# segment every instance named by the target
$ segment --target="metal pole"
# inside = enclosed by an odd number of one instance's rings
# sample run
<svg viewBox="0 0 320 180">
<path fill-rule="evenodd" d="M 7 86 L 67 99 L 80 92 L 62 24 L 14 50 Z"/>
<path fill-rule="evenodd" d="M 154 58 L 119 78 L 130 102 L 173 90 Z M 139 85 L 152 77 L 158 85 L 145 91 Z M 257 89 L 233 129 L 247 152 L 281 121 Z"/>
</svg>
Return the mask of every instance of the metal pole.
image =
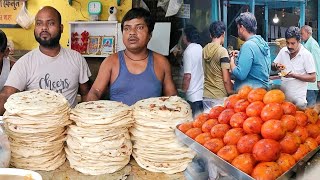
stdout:
<svg viewBox="0 0 320 180">
<path fill-rule="evenodd" d="M 264 26 L 265 30 L 265 40 L 268 41 L 268 28 L 269 24 L 268 17 L 269 16 L 268 13 L 268 7 L 269 9 L 268 5 L 265 5 L 264 15 L 265 23 L 265 28 Z"/>
<path fill-rule="evenodd" d="M 250 9 L 252 14 L 255 14 L 255 0 L 250 0 Z"/>
<path fill-rule="evenodd" d="M 300 29 L 304 24 L 305 26 L 305 9 L 306 7 L 305 2 L 301 2 L 300 5 L 300 18 L 299 23 Z"/>
<path fill-rule="evenodd" d="M 215 21 L 219 20 L 218 19 L 218 0 L 211 0 L 211 6 L 212 6 L 211 10 L 212 18 L 211 17 L 212 22 Z"/>
<path fill-rule="evenodd" d="M 226 26 L 227 24 L 227 13 L 228 15 L 227 8 L 227 3 L 229 3 L 225 0 L 222 2 L 224 2 L 223 5 L 223 21 Z M 224 47 L 227 48 L 227 42 L 228 36 L 227 31 L 226 29 L 224 43 Z"/>
</svg>

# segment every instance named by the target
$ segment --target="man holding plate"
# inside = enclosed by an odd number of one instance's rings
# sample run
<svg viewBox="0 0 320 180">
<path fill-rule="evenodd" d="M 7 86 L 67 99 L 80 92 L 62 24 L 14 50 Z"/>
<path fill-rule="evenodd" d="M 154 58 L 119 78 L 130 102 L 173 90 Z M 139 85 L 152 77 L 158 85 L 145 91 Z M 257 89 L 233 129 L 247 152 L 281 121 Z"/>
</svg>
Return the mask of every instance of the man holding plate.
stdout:
<svg viewBox="0 0 320 180">
<path fill-rule="evenodd" d="M 306 108 L 307 104 L 307 100 L 306 99 L 308 82 L 312 82 L 316 81 L 316 74 L 314 62 L 313 58 L 311 53 L 301 45 L 301 41 L 300 28 L 292 26 L 286 30 L 285 35 L 287 47 L 282 48 L 272 64 L 272 70 L 281 70 L 282 80 L 281 86 L 281 90 L 285 93 L 287 100 L 292 102 L 300 108 L 302 109 Z"/>
</svg>

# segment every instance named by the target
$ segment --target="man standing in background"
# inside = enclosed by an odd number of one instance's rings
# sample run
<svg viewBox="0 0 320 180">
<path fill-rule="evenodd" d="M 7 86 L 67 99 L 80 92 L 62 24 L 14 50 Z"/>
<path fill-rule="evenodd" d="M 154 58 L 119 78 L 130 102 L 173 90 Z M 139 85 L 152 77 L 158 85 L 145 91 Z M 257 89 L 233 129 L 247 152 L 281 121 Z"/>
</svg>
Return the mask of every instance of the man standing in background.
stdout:
<svg viewBox="0 0 320 180">
<path fill-rule="evenodd" d="M 318 43 L 312 36 L 312 29 L 310 26 L 306 25 L 301 28 L 301 37 L 302 43 L 307 50 L 311 53 L 313 57 L 316 70 L 316 80 L 317 81 L 308 83 L 307 94 L 307 106 L 312 107 L 316 104 L 318 94 L 320 85 L 320 48 Z"/>
<path fill-rule="evenodd" d="M 224 40 L 226 27 L 222 21 L 215 21 L 210 25 L 209 29 L 210 33 L 210 37 L 212 38 L 212 42 L 206 45 L 203 50 L 203 56 L 204 78 L 204 95 L 203 104 L 205 110 L 209 110 L 214 106 L 218 104 L 223 104 L 223 98 L 233 93 L 233 85 L 231 81 L 230 72 L 230 62 L 229 55 L 227 49 L 222 46 Z"/>
<path fill-rule="evenodd" d="M 272 65 L 272 70 L 281 70 L 286 73 L 281 79 L 281 90 L 286 94 L 286 100 L 293 102 L 297 106 L 301 109 L 305 109 L 307 105 L 307 101 L 306 99 L 308 82 L 316 82 L 316 72 L 313 58 L 311 53 L 305 48 L 301 45 L 301 41 L 300 28 L 292 26 L 286 30 L 285 35 L 287 47 L 282 48 L 276 57 Z"/>
<path fill-rule="evenodd" d="M 234 90 L 237 91 L 244 85 L 248 85 L 255 88 L 259 88 L 257 87 L 268 89 L 269 87 L 269 79 L 271 67 L 270 49 L 267 43 L 260 35 L 256 35 L 257 26 L 257 22 L 255 17 L 251 12 L 246 12 L 240 14 L 235 21 L 237 25 L 239 38 L 245 42 L 241 47 L 239 55 L 235 54 L 231 57 L 230 62 L 232 73 L 235 77 Z M 237 60 L 234 59 L 237 58 Z"/>
<path fill-rule="evenodd" d="M 184 69 L 183 84 L 182 90 L 186 93 L 186 98 L 191 106 L 193 112 L 193 116 L 203 111 L 203 101 L 202 103 L 203 96 L 203 92 L 204 76 L 202 62 L 202 47 L 199 43 L 200 37 L 199 33 L 195 27 L 191 25 L 187 25 L 184 29 L 184 33 L 182 38 L 183 42 L 187 46 L 183 54 L 183 65 Z"/>
</svg>

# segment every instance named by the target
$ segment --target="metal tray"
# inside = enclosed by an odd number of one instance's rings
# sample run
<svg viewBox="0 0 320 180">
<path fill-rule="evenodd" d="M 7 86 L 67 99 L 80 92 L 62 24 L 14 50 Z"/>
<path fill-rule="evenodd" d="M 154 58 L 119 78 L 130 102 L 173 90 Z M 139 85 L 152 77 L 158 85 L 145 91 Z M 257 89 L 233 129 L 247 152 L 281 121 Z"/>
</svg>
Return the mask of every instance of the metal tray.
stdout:
<svg viewBox="0 0 320 180">
<path fill-rule="evenodd" d="M 236 179 L 243 180 L 253 180 L 255 179 L 238 169 L 231 164 L 221 158 L 191 138 L 186 135 L 178 129 L 179 124 L 178 126 L 177 124 L 175 131 L 177 138 L 186 145 L 188 146 L 196 152 L 198 157 L 202 159 L 206 165 L 207 167 L 209 163 L 213 163 L 221 170 L 227 174 L 230 175 Z M 302 169 L 303 169 L 308 160 L 320 149 L 320 145 L 316 149 L 308 153 L 304 158 L 299 161 L 290 169 L 277 178 L 277 180 L 287 180 Z"/>
</svg>

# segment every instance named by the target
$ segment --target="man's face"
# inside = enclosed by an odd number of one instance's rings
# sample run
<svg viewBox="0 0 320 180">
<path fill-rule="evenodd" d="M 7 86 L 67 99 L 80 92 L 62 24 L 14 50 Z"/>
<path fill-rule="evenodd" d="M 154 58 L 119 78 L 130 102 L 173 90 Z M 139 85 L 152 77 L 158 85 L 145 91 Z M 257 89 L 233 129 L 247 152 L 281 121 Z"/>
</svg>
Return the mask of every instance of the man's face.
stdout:
<svg viewBox="0 0 320 180">
<path fill-rule="evenodd" d="M 123 25 L 123 42 L 127 49 L 131 49 L 133 50 L 147 47 L 147 45 L 151 38 L 151 34 L 149 34 L 149 32 L 148 27 L 143 18 L 137 18 L 127 21 L 125 21 Z"/>
<path fill-rule="evenodd" d="M 303 41 L 307 41 L 309 39 L 309 35 L 305 29 L 301 29 L 301 40 Z"/>
<path fill-rule="evenodd" d="M 240 25 L 238 24 L 237 26 L 238 30 L 238 34 L 239 38 L 243 41 L 245 41 L 245 39 L 243 35 L 243 33 L 245 29 L 243 26 L 244 25 Z"/>
<path fill-rule="evenodd" d="M 294 53 L 296 53 L 299 49 L 300 41 L 299 41 L 295 38 L 288 38 L 290 39 L 286 39 L 286 44 L 288 49 L 291 54 Z"/>
<path fill-rule="evenodd" d="M 57 15 L 53 10 L 49 9 L 43 9 L 41 10 L 40 10 L 35 19 L 35 25 L 34 34 L 35 38 L 40 45 L 49 48 L 55 47 L 59 45 L 59 40 L 60 40 L 63 27 L 59 22 Z"/>
</svg>

